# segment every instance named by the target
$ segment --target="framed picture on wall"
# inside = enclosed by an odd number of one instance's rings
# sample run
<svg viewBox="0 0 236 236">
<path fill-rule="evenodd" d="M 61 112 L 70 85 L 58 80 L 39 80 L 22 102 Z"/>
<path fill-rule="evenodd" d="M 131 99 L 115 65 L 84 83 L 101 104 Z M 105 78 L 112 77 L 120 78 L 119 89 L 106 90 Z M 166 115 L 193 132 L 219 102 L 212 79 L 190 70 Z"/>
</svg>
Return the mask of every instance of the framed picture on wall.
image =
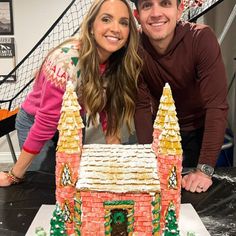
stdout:
<svg viewBox="0 0 236 236">
<path fill-rule="evenodd" d="M 0 3 L 0 35 L 13 35 L 14 32 L 13 27 L 13 19 L 12 4 L 12 0 L 1 0 Z"/>
<path fill-rule="evenodd" d="M 4 79 L 4 83 L 7 82 L 14 82 L 16 81 L 16 77 L 14 73 L 10 74 L 12 75 L 10 76 L 7 75 L 14 69 L 16 65 L 15 56 L 15 44 L 14 39 L 13 37 L 9 37 L 3 36 L 4 37 L 0 37 L 0 85 L 1 87 L 1 83 Z"/>
</svg>

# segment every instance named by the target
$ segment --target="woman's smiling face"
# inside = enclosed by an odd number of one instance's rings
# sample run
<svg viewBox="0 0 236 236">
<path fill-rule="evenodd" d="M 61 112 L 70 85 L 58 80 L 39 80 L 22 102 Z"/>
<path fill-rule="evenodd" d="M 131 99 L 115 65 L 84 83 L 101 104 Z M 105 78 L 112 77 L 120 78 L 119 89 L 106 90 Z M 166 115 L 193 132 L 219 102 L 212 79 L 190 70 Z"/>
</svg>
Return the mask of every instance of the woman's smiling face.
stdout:
<svg viewBox="0 0 236 236">
<path fill-rule="evenodd" d="M 127 7 L 123 1 L 119 0 L 106 0 L 102 5 L 96 17 L 91 30 L 96 42 L 100 61 L 100 63 L 104 63 L 109 57 L 113 52 L 117 51 L 123 47 L 126 43 L 128 39 L 130 30 L 130 22 L 129 12 Z"/>
</svg>

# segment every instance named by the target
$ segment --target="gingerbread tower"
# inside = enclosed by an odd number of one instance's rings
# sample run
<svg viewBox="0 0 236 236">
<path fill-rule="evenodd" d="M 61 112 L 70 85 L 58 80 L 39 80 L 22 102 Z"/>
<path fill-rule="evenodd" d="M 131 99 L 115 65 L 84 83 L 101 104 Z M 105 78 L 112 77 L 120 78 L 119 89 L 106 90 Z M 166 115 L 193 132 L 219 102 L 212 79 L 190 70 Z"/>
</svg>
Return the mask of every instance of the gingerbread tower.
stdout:
<svg viewBox="0 0 236 236">
<path fill-rule="evenodd" d="M 82 146 L 82 128 L 84 127 L 80 113 L 81 108 L 78 103 L 76 94 L 74 90 L 73 84 L 69 81 L 67 85 L 65 95 L 64 93 L 63 99 L 60 118 L 58 127 L 59 133 L 59 139 L 57 147 L 56 162 L 56 201 L 57 207 L 54 213 L 54 217 L 51 221 L 51 235 L 65 235 L 65 234 L 56 234 L 55 232 L 61 223 L 62 220 L 56 220 L 57 216 L 62 215 L 61 219 L 63 219 L 64 223 L 64 229 L 66 230 L 66 235 L 70 235 L 74 234 L 78 225 L 75 224 L 75 214 L 74 210 L 75 204 L 74 199 L 76 194 L 76 190 L 75 185 L 78 179 L 78 172 L 80 161 L 81 152 Z M 54 222 L 61 222 L 59 224 Z"/>
<path fill-rule="evenodd" d="M 182 163 L 182 149 L 180 141 L 181 141 L 177 116 L 173 98 L 169 84 L 167 83 L 164 88 L 160 101 L 159 109 L 157 115 L 154 125 L 154 130 L 153 135 L 154 139 L 153 148 L 156 154 L 158 162 L 158 173 L 160 178 L 161 186 L 161 227 L 164 231 L 165 222 L 165 218 L 168 213 L 168 209 L 175 209 L 176 215 L 178 220 L 179 215 L 180 203 L 181 179 Z M 155 143 L 155 138 L 159 140 Z"/>
</svg>

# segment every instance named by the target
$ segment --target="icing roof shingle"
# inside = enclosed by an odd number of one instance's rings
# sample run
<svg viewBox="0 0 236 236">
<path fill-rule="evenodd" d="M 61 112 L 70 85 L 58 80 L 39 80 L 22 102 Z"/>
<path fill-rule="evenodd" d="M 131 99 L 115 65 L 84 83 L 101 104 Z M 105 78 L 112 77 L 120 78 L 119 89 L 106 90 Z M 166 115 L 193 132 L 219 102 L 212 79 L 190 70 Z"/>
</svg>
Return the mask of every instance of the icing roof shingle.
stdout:
<svg viewBox="0 0 236 236">
<path fill-rule="evenodd" d="M 124 145 L 110 144 L 112 145 L 104 144 L 93 144 L 89 145 L 84 145 L 80 164 L 79 177 L 76 188 L 83 190 L 117 192 L 119 193 L 124 192 L 155 192 L 160 191 L 160 183 L 157 171 L 157 162 L 155 154 L 151 149 L 151 144 L 141 145 Z"/>
</svg>

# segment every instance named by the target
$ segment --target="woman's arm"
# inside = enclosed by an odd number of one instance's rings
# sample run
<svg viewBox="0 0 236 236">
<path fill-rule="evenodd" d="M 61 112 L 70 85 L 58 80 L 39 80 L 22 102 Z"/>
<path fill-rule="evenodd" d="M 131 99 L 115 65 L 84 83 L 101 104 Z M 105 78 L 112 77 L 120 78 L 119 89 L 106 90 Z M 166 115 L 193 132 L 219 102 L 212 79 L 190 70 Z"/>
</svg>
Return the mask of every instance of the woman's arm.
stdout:
<svg viewBox="0 0 236 236">
<path fill-rule="evenodd" d="M 19 182 L 23 179 L 24 175 L 24 174 L 36 155 L 34 154 L 29 153 L 23 150 L 22 150 L 16 163 L 12 169 L 8 172 L 0 172 L 0 185 L 1 187 L 8 186 L 15 184 Z"/>
</svg>

